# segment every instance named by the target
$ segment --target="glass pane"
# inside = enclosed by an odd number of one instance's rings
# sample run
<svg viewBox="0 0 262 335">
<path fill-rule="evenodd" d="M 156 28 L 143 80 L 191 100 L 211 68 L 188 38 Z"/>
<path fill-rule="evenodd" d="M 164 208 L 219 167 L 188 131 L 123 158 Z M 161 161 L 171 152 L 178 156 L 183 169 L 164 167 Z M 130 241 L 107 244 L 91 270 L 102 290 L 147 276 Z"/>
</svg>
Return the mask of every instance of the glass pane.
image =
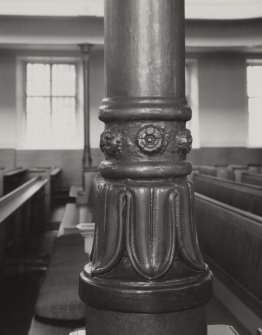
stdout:
<svg viewBox="0 0 262 335">
<path fill-rule="evenodd" d="M 256 99 L 249 99 L 248 105 L 249 109 L 249 145 L 252 146 L 257 147 L 261 147 L 262 145 L 262 134 L 261 130 L 262 118 L 262 98 L 258 98 Z"/>
<path fill-rule="evenodd" d="M 50 95 L 50 65 L 48 64 L 33 64 L 29 63 L 28 65 L 27 63 L 27 83 L 26 90 L 27 96 L 46 96 Z"/>
<path fill-rule="evenodd" d="M 75 98 L 67 97 L 55 97 L 51 99 L 53 104 L 52 113 L 52 129 L 54 145 L 61 147 L 72 147 L 76 141 L 77 132 L 76 131 L 76 105 Z"/>
<path fill-rule="evenodd" d="M 248 66 L 247 69 L 247 87 L 248 97 L 262 97 L 262 66 Z"/>
<path fill-rule="evenodd" d="M 27 87 L 26 85 L 27 95 L 26 117 L 27 124 L 26 147 L 31 148 L 77 148 L 81 147 L 79 133 L 77 132 L 76 115 L 76 66 L 71 64 L 38 64 L 28 63 L 26 68 L 27 72 Z"/>
<path fill-rule="evenodd" d="M 76 76 L 75 65 L 65 64 L 54 64 L 52 67 L 52 95 L 55 96 L 75 96 L 76 92 L 75 93 L 76 87 Z"/>
<path fill-rule="evenodd" d="M 27 97 L 27 112 L 26 116 L 27 124 L 27 137 L 26 135 L 27 146 L 32 148 L 37 147 L 41 147 L 46 145 L 50 137 L 50 99 L 48 98 L 36 97 L 38 98 L 32 97 Z"/>
</svg>

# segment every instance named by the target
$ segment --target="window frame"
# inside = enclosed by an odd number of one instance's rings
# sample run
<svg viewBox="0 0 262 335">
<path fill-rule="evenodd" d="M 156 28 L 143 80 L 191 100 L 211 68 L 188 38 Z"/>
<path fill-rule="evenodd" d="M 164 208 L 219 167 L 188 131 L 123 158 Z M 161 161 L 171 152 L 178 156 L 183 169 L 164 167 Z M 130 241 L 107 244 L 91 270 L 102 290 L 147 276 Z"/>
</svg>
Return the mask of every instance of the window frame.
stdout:
<svg viewBox="0 0 262 335">
<path fill-rule="evenodd" d="M 80 107 L 83 106 L 83 77 L 82 60 L 80 56 L 18 56 L 17 59 L 17 119 L 17 134 L 18 134 L 16 147 L 19 149 L 28 150 L 78 150 L 82 149 L 84 145 L 82 123 L 83 125 L 83 108 Z M 76 90 L 75 101 L 76 105 L 75 109 L 76 117 L 76 132 L 78 136 L 77 143 L 71 147 L 53 147 L 49 146 L 45 147 L 31 147 L 27 145 L 26 140 L 27 123 L 26 119 L 27 115 L 26 105 L 27 95 L 26 89 L 27 75 L 27 63 L 36 64 L 48 64 L 52 65 L 57 64 L 64 64 L 75 65 L 76 73 Z"/>
</svg>

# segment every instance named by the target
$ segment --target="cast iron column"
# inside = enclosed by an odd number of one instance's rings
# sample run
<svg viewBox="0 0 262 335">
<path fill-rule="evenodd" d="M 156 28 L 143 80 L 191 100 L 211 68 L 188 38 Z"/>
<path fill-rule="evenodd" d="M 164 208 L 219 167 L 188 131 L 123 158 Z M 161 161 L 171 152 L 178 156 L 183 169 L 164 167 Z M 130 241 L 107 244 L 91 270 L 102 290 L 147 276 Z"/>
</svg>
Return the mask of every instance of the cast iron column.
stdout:
<svg viewBox="0 0 262 335">
<path fill-rule="evenodd" d="M 83 169 L 84 171 L 88 169 L 92 164 L 92 161 L 90 145 L 90 85 L 89 81 L 90 71 L 90 55 L 93 45 L 89 44 L 81 44 L 80 46 L 82 57 L 83 69 L 84 85 L 83 90 L 84 88 L 84 140 L 83 163 Z"/>
<path fill-rule="evenodd" d="M 96 231 L 92 259 L 91 263 L 87 264 L 80 276 L 80 296 L 86 304 L 86 329 L 88 335 L 206 335 L 205 305 L 211 295 L 211 273 L 203 261 L 198 246 L 193 211 L 193 192 L 191 183 L 187 181 L 187 176 L 191 171 L 191 165 L 186 160 L 186 155 L 191 149 L 192 139 L 190 131 L 185 128 L 187 122 L 191 117 L 191 111 L 185 99 L 185 47 L 184 24 L 184 0 L 105 0 L 105 9 L 106 97 L 100 109 L 100 118 L 105 124 L 105 130 L 101 137 L 101 149 L 105 155 L 105 160 L 101 163 L 100 170 L 104 180 L 99 183 L 96 218 Z"/>
</svg>

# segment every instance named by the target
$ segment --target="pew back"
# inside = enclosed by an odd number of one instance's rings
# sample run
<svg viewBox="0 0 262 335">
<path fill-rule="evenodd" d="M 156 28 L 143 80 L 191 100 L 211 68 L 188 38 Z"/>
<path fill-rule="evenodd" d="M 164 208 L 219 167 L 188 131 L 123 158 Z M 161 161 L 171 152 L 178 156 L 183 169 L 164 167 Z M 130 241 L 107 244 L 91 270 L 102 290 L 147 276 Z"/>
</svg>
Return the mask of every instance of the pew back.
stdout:
<svg viewBox="0 0 262 335">
<path fill-rule="evenodd" d="M 253 213 L 257 215 L 262 215 L 262 188 L 251 185 L 243 184 L 228 180 L 220 178 L 198 174 L 194 174 L 193 179 L 194 187 L 195 191 L 206 196 L 235 207 Z"/>
<path fill-rule="evenodd" d="M 31 232 L 36 232 L 42 229 L 44 222 L 43 223 L 44 194 L 44 190 L 47 180 L 38 177 L 30 179 L 30 180 L 0 199 L 0 268 L 3 272 L 3 263 L 5 256 L 6 250 L 11 250 L 13 256 L 20 256 L 20 249 L 21 241 L 28 248 L 31 242 L 30 237 Z"/>
<path fill-rule="evenodd" d="M 242 172 L 241 175 L 241 182 L 248 184 L 262 187 L 262 174 L 246 172 Z"/>
<path fill-rule="evenodd" d="M 195 196 L 195 202 L 196 206 L 195 210 L 199 241 L 201 250 L 207 257 L 207 261 L 216 274 L 229 285 L 232 290 L 255 312 L 259 313 L 262 309 L 262 287 L 261 283 L 262 273 L 262 218 L 252 214 L 224 204 L 215 200 L 196 193 Z"/>
<path fill-rule="evenodd" d="M 4 172 L 4 194 L 7 194 L 23 184 L 27 179 L 27 169 L 21 168 L 17 168 L 7 171 Z"/>
</svg>

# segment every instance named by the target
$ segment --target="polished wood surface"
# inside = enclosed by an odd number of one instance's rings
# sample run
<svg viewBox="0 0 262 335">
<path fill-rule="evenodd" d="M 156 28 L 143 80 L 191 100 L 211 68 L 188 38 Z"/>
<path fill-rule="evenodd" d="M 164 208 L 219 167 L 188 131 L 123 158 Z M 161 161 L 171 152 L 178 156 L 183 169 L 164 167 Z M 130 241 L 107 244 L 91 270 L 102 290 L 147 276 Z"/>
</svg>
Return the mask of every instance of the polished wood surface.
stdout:
<svg viewBox="0 0 262 335">
<path fill-rule="evenodd" d="M 34 178 L 33 178 L 27 182 L 23 185 L 18 188 L 0 199 L 0 223 L 1 223 L 5 220 L 14 212 L 18 209 L 35 194 L 46 185 L 47 181 L 46 179 Z"/>
<path fill-rule="evenodd" d="M 262 217 L 253 214 L 225 204 L 216 200 L 206 197 L 200 194 L 196 194 L 195 201 L 195 210 L 198 229 L 199 241 L 201 249 L 210 263 L 212 269 L 217 276 L 226 283 L 233 292 L 241 299 L 256 313 L 261 316 L 262 306 L 262 290 L 261 286 L 262 270 Z"/>
</svg>

